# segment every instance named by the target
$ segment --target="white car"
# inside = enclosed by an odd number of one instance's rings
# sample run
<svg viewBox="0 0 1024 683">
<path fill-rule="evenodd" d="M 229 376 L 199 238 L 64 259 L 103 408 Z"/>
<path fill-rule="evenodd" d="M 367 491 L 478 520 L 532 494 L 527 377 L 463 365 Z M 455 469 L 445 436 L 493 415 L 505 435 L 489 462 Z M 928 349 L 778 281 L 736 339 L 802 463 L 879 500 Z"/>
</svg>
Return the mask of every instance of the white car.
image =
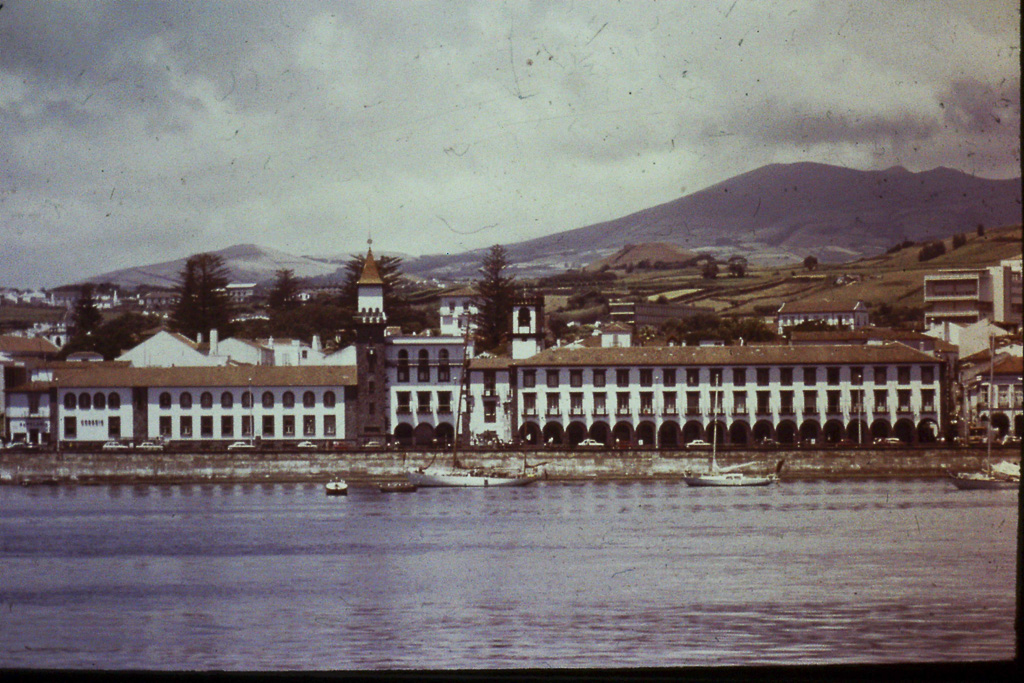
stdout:
<svg viewBox="0 0 1024 683">
<path fill-rule="evenodd" d="M 594 439 L 588 438 L 579 442 L 577 446 L 584 447 L 602 447 L 603 445 L 598 441 Z"/>
<path fill-rule="evenodd" d="M 165 446 L 163 444 L 149 441 L 140 444 L 135 448 L 139 450 L 155 451 L 160 450 L 164 450 Z"/>
<path fill-rule="evenodd" d="M 249 442 L 241 441 L 237 441 L 227 446 L 228 450 L 255 450 L 255 445 Z"/>
<path fill-rule="evenodd" d="M 896 437 L 887 437 L 885 438 L 880 438 L 875 440 L 875 444 L 893 446 L 900 446 L 905 444 L 900 438 Z"/>
<path fill-rule="evenodd" d="M 296 444 L 296 448 L 303 449 L 315 449 L 317 448 L 316 444 L 312 442 L 307 440 L 308 441 L 303 441 Z"/>
<path fill-rule="evenodd" d="M 113 441 L 109 441 L 102 446 L 102 450 L 130 450 L 130 446 L 119 442 Z"/>
<path fill-rule="evenodd" d="M 700 439 L 696 439 L 691 441 L 686 444 L 686 448 L 691 449 L 703 449 L 710 448 L 712 444 Z"/>
</svg>

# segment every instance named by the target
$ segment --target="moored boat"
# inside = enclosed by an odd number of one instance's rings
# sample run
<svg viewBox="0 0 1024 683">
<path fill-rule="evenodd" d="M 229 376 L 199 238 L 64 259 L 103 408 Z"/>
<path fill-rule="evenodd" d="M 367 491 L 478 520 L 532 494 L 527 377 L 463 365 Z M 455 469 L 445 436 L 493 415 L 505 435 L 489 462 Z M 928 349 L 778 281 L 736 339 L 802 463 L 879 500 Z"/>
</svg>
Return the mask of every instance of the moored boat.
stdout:
<svg viewBox="0 0 1024 683">
<path fill-rule="evenodd" d="M 1020 488 L 1020 464 L 1004 461 L 993 465 L 987 463 L 982 470 L 977 472 L 967 472 L 949 473 L 952 483 L 960 490 L 983 490 L 1016 489 Z"/>
<path fill-rule="evenodd" d="M 326 494 L 334 496 L 347 495 L 348 491 L 348 484 L 343 479 L 326 483 L 325 488 Z"/>
<path fill-rule="evenodd" d="M 379 491 L 383 493 L 398 493 L 413 492 L 417 490 L 417 485 L 411 482 L 385 482 L 379 484 L 378 487 Z"/>
<path fill-rule="evenodd" d="M 523 486 L 538 480 L 541 476 L 532 474 L 513 475 L 509 474 L 475 470 L 438 470 L 430 472 L 419 470 L 407 472 L 407 477 L 410 483 L 416 486 L 431 487 L 484 487 Z"/>
</svg>

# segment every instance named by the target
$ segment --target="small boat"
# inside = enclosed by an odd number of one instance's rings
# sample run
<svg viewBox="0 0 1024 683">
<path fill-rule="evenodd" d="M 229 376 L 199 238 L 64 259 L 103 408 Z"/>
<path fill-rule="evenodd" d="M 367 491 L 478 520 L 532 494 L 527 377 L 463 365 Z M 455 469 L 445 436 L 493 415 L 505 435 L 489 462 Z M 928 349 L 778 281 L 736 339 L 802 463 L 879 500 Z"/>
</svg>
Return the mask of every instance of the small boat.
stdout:
<svg viewBox="0 0 1024 683">
<path fill-rule="evenodd" d="M 949 473 L 952 482 L 959 490 L 983 490 L 1020 489 L 1020 465 L 1004 461 L 993 465 L 987 465 L 979 472 L 969 472 Z"/>
<path fill-rule="evenodd" d="M 491 471 L 450 469 L 427 472 L 420 469 L 406 473 L 409 483 L 415 486 L 432 487 L 493 487 L 524 486 L 540 479 L 542 475 L 536 474 L 525 474 L 516 475 Z"/>
<path fill-rule="evenodd" d="M 381 493 L 398 493 L 413 492 L 417 490 L 418 486 L 410 482 L 385 482 L 378 485 L 378 488 Z"/>
<path fill-rule="evenodd" d="M 342 480 L 328 482 L 325 486 L 326 495 L 340 496 L 347 495 L 348 491 L 348 483 Z"/>
</svg>

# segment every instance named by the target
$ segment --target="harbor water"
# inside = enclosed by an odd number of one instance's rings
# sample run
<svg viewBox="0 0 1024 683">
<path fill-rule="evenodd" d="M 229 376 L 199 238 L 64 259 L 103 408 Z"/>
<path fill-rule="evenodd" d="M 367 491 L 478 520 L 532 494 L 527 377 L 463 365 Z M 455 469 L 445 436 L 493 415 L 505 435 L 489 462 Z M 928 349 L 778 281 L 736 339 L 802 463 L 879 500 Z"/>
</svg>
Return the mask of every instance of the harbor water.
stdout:
<svg viewBox="0 0 1024 683">
<path fill-rule="evenodd" d="M 0 668 L 260 670 L 683 666 L 992 660 L 1013 658 L 1017 491 L 959 491 L 944 480 L 789 481 L 765 488 L 693 489 L 675 482 L 539 483 L 524 488 L 440 489 L 384 494 L 373 488 L 351 488 L 347 497 L 325 496 L 322 485 L 245 485 L 0 487 Z"/>
</svg>

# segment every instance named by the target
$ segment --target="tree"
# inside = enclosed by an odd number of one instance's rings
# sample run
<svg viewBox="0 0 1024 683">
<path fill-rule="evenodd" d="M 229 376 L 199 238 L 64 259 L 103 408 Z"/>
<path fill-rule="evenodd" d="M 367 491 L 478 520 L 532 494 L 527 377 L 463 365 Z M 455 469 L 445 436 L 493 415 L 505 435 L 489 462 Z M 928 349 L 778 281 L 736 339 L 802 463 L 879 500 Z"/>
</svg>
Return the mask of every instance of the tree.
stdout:
<svg viewBox="0 0 1024 683">
<path fill-rule="evenodd" d="M 495 348 L 507 339 L 509 331 L 512 302 L 516 292 L 514 277 L 505 274 L 508 263 L 506 250 L 500 245 L 493 245 L 484 258 L 480 271 L 482 277 L 477 282 L 478 295 L 473 299 L 478 311 L 474 319 L 477 329 L 477 340 L 481 350 L 490 350 Z"/>
<path fill-rule="evenodd" d="M 116 318 L 104 322 L 89 334 L 76 334 L 61 350 L 59 357 L 63 359 L 74 352 L 89 351 L 99 353 L 107 360 L 114 360 L 125 351 L 135 346 L 144 339 L 146 331 L 159 325 L 160 319 L 139 313 L 127 312 Z"/>
<path fill-rule="evenodd" d="M 186 262 L 184 270 L 179 274 L 180 280 L 177 290 L 178 300 L 171 314 L 172 327 L 178 332 L 193 338 L 200 334 L 208 335 L 211 329 L 217 329 L 223 337 L 230 335 L 231 311 L 231 304 L 225 289 L 229 281 L 229 274 L 222 258 L 216 254 L 204 253 L 190 257 Z"/>
<path fill-rule="evenodd" d="M 735 277 L 744 277 L 749 264 L 745 257 L 738 255 L 734 255 L 728 259 L 728 268 L 730 273 Z"/>
<path fill-rule="evenodd" d="M 804 267 L 809 271 L 812 271 L 816 269 L 818 265 L 818 259 L 813 255 L 808 255 L 803 262 Z"/>
<path fill-rule="evenodd" d="M 268 307 L 273 311 L 280 311 L 292 309 L 299 303 L 298 297 L 300 286 L 294 275 L 294 271 L 290 269 L 278 269 L 276 273 L 275 282 L 268 296 Z"/>
<path fill-rule="evenodd" d="M 718 265 L 713 260 L 709 259 L 702 268 L 702 277 L 705 279 L 712 279 L 716 278 L 719 272 Z"/>
<path fill-rule="evenodd" d="M 94 284 L 85 282 L 80 289 L 80 294 L 75 304 L 73 315 L 73 324 L 76 335 L 87 335 L 95 331 L 102 321 L 102 315 L 96 305 L 94 295 Z"/>
<path fill-rule="evenodd" d="M 984 236 L 985 232 L 985 228 L 983 223 L 979 223 L 976 228 L 976 232 L 979 237 Z"/>
</svg>

